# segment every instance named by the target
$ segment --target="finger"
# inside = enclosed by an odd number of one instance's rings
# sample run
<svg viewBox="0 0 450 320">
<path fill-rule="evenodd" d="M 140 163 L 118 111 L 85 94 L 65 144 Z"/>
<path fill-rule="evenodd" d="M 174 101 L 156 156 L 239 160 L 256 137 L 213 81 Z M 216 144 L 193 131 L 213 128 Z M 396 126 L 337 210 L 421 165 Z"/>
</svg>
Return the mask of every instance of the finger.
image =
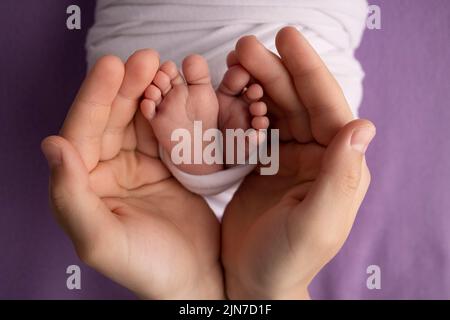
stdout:
<svg viewBox="0 0 450 320">
<path fill-rule="evenodd" d="M 352 207 L 349 212 L 347 220 L 347 230 L 351 230 L 352 227 L 355 220 L 360 207 L 365 197 L 369 187 L 371 180 L 371 175 L 365 159 L 364 157 L 361 171 L 361 175 L 359 188 L 357 190 Z"/>
<path fill-rule="evenodd" d="M 151 121 L 152 117 L 145 117 L 142 110 L 146 110 L 143 105 L 137 113 L 135 119 L 135 127 L 137 142 L 137 150 L 146 155 L 150 157 L 157 158 L 159 157 L 158 148 L 158 142 L 149 121 Z"/>
<path fill-rule="evenodd" d="M 94 263 L 103 250 L 108 251 L 108 246 L 104 244 L 104 240 L 111 236 L 115 238 L 120 236 L 120 226 L 118 221 L 100 199 L 90 190 L 88 182 L 88 172 L 77 150 L 64 138 L 57 136 L 52 136 L 45 139 L 42 143 L 42 150 L 48 161 L 51 170 L 50 183 L 50 195 L 51 203 L 58 221 L 71 238 L 81 259 L 87 263 Z"/>
<path fill-rule="evenodd" d="M 159 67 L 159 57 L 157 52 L 151 49 L 145 49 L 136 52 L 129 58 L 125 65 L 125 73 L 123 82 L 116 97 L 113 102 L 109 119 L 105 131 L 102 143 L 102 150 L 101 159 L 105 160 L 113 158 L 120 151 L 127 128 L 134 116 L 144 92 L 151 83 Z"/>
<path fill-rule="evenodd" d="M 124 71 L 124 66 L 119 58 L 112 56 L 105 56 L 98 60 L 85 79 L 61 129 L 61 135 L 69 141 L 78 151 L 85 165 L 89 171 L 95 167 L 99 160 L 101 149 L 101 144 L 102 138 L 110 113 L 112 103 L 122 83 Z"/>
<path fill-rule="evenodd" d="M 270 113 L 274 114 L 278 117 L 286 120 L 291 136 L 299 142 L 309 142 L 312 138 L 309 122 L 309 115 L 298 98 L 296 90 L 288 72 L 279 58 L 274 54 L 268 50 L 253 36 L 247 36 L 242 38 L 237 42 L 235 51 L 240 64 L 263 86 L 265 94 L 267 94 L 275 104 L 277 109 L 269 110 Z"/>
<path fill-rule="evenodd" d="M 353 224 L 356 213 L 363 199 L 368 187 L 368 183 L 364 165 L 364 153 L 368 145 L 375 135 L 375 128 L 372 123 L 366 120 L 355 120 L 344 127 L 334 138 L 324 154 L 319 175 L 304 199 L 291 214 L 289 222 L 293 244 L 300 242 L 300 238 L 312 241 L 312 245 L 332 250 L 336 254 L 347 237 Z M 365 179 L 361 180 L 364 173 Z"/>
<path fill-rule="evenodd" d="M 317 142 L 323 145 L 327 145 L 341 128 L 346 124 L 353 119 L 349 106 L 339 85 L 319 56 L 297 29 L 290 27 L 286 27 L 277 33 L 276 45 L 283 62 L 290 74 L 294 82 L 298 96 L 308 111 L 311 124 L 312 133 Z"/>
</svg>

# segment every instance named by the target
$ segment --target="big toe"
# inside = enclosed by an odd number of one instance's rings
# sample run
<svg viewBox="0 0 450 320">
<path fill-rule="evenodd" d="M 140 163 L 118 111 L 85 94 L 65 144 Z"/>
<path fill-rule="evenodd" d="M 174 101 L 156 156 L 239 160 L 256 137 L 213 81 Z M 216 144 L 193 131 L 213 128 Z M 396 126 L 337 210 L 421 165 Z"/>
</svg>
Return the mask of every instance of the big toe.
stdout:
<svg viewBox="0 0 450 320">
<path fill-rule="evenodd" d="M 229 68 L 225 74 L 223 79 L 219 87 L 219 91 L 223 92 L 224 94 L 231 95 L 236 95 L 240 94 L 250 81 L 250 75 L 241 65 L 236 65 Z"/>
<path fill-rule="evenodd" d="M 189 56 L 185 58 L 182 64 L 182 68 L 185 79 L 187 83 L 191 85 L 203 84 L 210 84 L 211 82 L 208 65 L 206 61 L 202 56 L 194 54 Z"/>
</svg>

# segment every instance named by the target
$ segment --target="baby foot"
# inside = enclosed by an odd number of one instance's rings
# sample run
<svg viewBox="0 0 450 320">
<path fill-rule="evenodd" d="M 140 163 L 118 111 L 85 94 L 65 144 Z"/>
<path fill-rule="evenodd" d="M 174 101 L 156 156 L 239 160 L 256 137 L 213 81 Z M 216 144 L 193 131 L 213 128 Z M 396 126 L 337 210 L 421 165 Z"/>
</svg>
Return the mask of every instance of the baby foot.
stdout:
<svg viewBox="0 0 450 320">
<path fill-rule="evenodd" d="M 194 140 L 194 121 L 201 121 L 203 132 L 211 128 L 216 129 L 218 124 L 218 101 L 210 80 L 208 66 L 204 58 L 198 55 L 191 55 L 184 59 L 182 66 L 184 78 L 180 74 L 174 62 L 170 61 L 162 64 L 151 85 L 146 89 L 141 106 L 142 113 L 150 121 L 155 134 L 162 148 L 170 155 L 173 147 L 177 145 L 179 141 L 171 141 L 172 132 L 177 129 L 183 128 L 188 130 Z M 223 169 L 222 164 L 197 164 L 183 163 L 176 166 L 181 170 L 187 173 L 201 175 L 212 173 Z M 190 155 L 194 155 L 193 142 Z M 203 142 L 203 150 L 209 143 Z"/>
<path fill-rule="evenodd" d="M 260 100 L 263 96 L 263 89 L 259 84 L 251 83 L 251 76 L 241 65 L 234 65 L 229 67 L 217 91 L 217 96 L 219 104 L 219 127 L 225 138 L 226 134 L 226 129 L 242 129 L 245 131 L 251 128 L 258 130 L 267 129 L 269 125 L 269 118 L 266 116 L 267 110 L 266 104 Z M 266 137 L 256 133 L 250 137 L 245 146 L 245 159 L 248 159 L 249 153 L 253 152 L 258 144 L 262 143 Z M 234 143 L 234 155 L 233 163 L 237 164 L 237 141 L 235 138 Z M 224 149 L 225 159 L 227 156 L 227 152 L 226 139 L 224 139 Z M 230 163 L 227 159 L 226 163 Z"/>
</svg>

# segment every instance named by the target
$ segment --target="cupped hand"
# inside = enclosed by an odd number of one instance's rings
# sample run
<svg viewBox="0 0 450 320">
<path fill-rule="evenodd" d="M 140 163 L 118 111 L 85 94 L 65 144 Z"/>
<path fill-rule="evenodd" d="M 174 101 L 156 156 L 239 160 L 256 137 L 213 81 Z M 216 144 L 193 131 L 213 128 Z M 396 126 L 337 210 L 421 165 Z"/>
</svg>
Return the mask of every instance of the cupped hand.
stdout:
<svg viewBox="0 0 450 320">
<path fill-rule="evenodd" d="M 294 299 L 309 298 L 307 288 L 313 278 L 337 253 L 345 242 L 370 182 L 370 174 L 365 162 L 364 153 L 375 132 L 373 124 L 366 120 L 354 120 L 340 87 L 316 53 L 295 28 L 287 27 L 278 32 L 276 44 L 281 59 L 267 50 L 253 37 L 243 37 L 228 58 L 228 65 L 241 64 L 264 87 L 272 128 L 280 129 L 280 170 L 275 176 L 263 176 L 255 172 L 246 177 L 225 211 L 222 228 L 222 257 L 225 274 L 227 295 L 231 298 L 263 298 Z"/>
<path fill-rule="evenodd" d="M 141 50 L 132 55 L 124 65 L 118 58 L 111 56 L 102 57 L 88 74 L 68 114 L 59 136 L 47 137 L 42 144 L 42 149 L 48 160 L 51 171 L 50 184 L 51 203 L 58 220 L 71 238 L 78 254 L 83 261 L 100 272 L 144 298 L 169 299 L 181 298 L 190 299 L 202 298 L 209 299 L 221 298 L 223 294 L 222 274 L 219 259 L 220 227 L 213 213 L 202 198 L 187 191 L 171 175 L 159 159 L 156 141 L 150 125 L 144 118 L 138 107 L 143 92 L 151 82 L 159 66 L 159 57 L 153 50 Z"/>
</svg>

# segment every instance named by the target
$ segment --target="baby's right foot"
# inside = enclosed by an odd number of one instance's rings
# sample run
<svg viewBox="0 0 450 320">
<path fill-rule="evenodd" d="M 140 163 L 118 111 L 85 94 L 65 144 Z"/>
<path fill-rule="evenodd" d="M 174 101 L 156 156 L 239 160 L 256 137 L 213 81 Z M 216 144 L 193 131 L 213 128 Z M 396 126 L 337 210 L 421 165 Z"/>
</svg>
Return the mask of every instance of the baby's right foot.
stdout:
<svg viewBox="0 0 450 320">
<path fill-rule="evenodd" d="M 190 163 L 177 164 L 178 168 L 187 173 L 199 175 L 209 174 L 223 169 L 223 164 L 208 164 L 203 162 L 199 164 L 194 164 L 195 145 L 194 140 L 194 121 L 201 121 L 203 133 L 207 130 L 212 128 L 217 129 L 218 109 L 217 97 L 210 80 L 208 66 L 204 58 L 198 55 L 190 55 L 183 62 L 183 72 L 185 79 L 180 74 L 174 62 L 169 61 L 163 64 L 145 93 L 145 97 L 141 104 L 143 115 L 150 121 L 155 134 L 160 144 L 166 153 L 172 155 L 172 149 L 180 142 L 171 140 L 172 133 L 177 129 L 185 129 L 189 131 L 191 139 Z M 203 142 L 201 153 L 210 142 Z"/>
</svg>

